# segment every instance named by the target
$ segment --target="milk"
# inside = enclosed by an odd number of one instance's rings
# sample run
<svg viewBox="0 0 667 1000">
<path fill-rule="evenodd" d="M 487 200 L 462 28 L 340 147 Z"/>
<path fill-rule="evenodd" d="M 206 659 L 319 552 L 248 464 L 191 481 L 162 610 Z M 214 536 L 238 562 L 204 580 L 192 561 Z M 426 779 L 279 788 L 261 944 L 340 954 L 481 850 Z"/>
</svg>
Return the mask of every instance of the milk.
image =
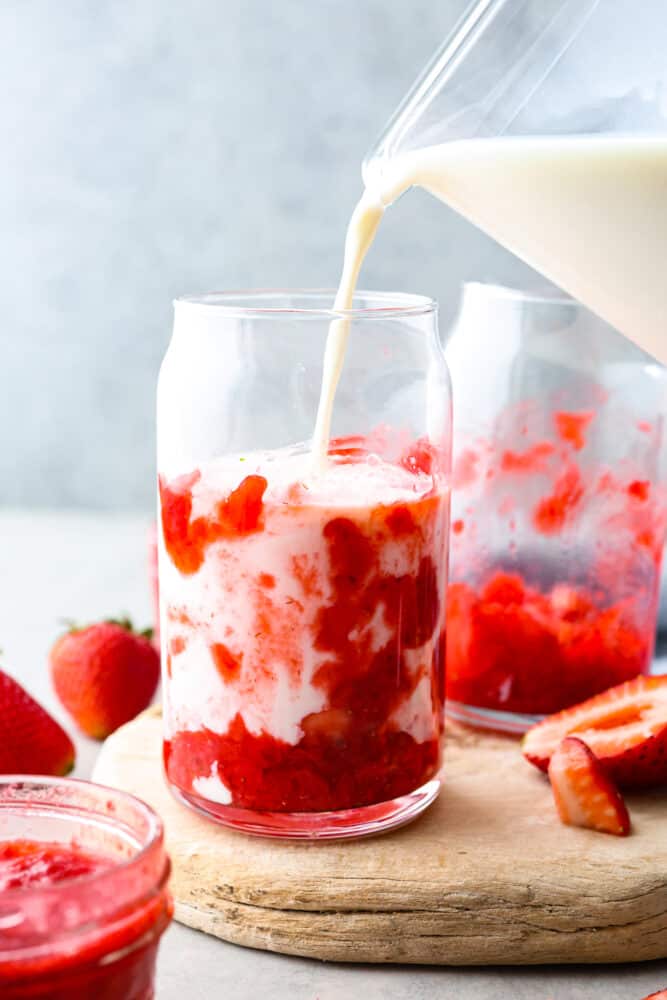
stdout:
<svg viewBox="0 0 667 1000">
<path fill-rule="evenodd" d="M 359 272 L 366 254 L 371 246 L 384 211 L 384 203 L 378 193 L 367 189 L 356 206 L 348 225 L 345 245 L 343 270 L 334 304 L 335 311 L 342 311 L 351 309 Z M 332 321 L 327 338 L 323 367 L 322 386 L 313 440 L 313 454 L 315 467 L 321 469 L 326 465 L 326 455 L 330 434 L 334 397 L 342 369 L 349 332 L 349 319 L 339 318 Z"/>
<path fill-rule="evenodd" d="M 667 136 L 624 136 L 620 135 L 489 139 L 451 142 L 405 155 L 382 181 L 382 199 L 390 203 L 405 190 L 407 180 L 428 190 L 579 300 L 663 363 L 667 363 L 667 283 L 664 276 L 667 251 Z"/>
<path fill-rule="evenodd" d="M 497 138 L 453 141 L 398 155 L 381 166 L 372 162 L 366 173 L 367 188 L 349 223 L 343 272 L 335 308 L 350 308 L 357 276 L 380 221 L 383 205 L 389 205 L 411 186 L 420 186 L 435 195 L 590 308 L 662 363 L 667 363 L 667 280 L 664 267 L 667 256 L 667 136 L 605 135 Z M 335 320 L 328 339 L 314 452 L 317 463 L 324 461 L 336 386 L 343 366 L 348 322 Z"/>
</svg>

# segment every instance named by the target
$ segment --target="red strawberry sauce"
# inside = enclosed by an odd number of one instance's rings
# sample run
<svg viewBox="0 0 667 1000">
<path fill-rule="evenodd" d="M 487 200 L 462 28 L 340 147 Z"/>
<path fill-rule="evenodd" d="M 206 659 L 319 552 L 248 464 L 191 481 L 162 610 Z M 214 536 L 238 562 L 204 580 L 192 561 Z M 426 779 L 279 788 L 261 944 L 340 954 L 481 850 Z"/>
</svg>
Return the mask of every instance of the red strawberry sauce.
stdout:
<svg viewBox="0 0 667 1000">
<path fill-rule="evenodd" d="M 159 939 L 171 919 L 172 903 L 164 884 L 170 869 L 160 841 L 145 842 L 142 854 L 109 858 L 83 849 L 75 843 L 58 843 L 27 839 L 0 840 L 0 996 L 6 1000 L 150 1000 L 154 995 L 154 970 Z M 72 788 L 71 801 L 74 806 L 79 798 L 86 800 L 86 811 L 89 817 L 95 787 L 83 782 L 53 783 L 51 797 L 65 800 L 64 788 Z M 14 817 L 21 816 L 20 826 L 39 824 L 32 813 L 23 814 L 19 799 L 2 788 L 3 817 L 11 832 Z M 99 821 L 106 832 L 99 837 L 114 836 L 115 793 L 101 788 L 100 801 L 108 811 L 106 816 L 100 809 Z M 43 815 L 49 815 L 53 828 L 77 825 L 68 811 L 52 810 L 48 793 L 40 800 Z M 129 814 L 128 823 L 131 827 L 134 817 Z"/>
<path fill-rule="evenodd" d="M 19 888 L 25 888 L 36 885 L 45 886 L 91 874 L 110 867 L 109 862 L 103 858 L 95 856 L 73 847 L 68 847 L 58 844 L 43 843 L 24 840 L 0 842 L 0 893 Z"/>
<path fill-rule="evenodd" d="M 520 575 L 496 572 L 478 589 L 461 582 L 449 585 L 448 600 L 447 695 L 462 704 L 529 714 L 548 714 L 578 702 L 649 669 L 653 641 L 652 633 L 635 625 L 632 609 L 622 602 L 599 608 L 586 591 L 562 583 L 546 593 L 528 585 Z"/>
<path fill-rule="evenodd" d="M 207 517 L 192 518 L 192 487 L 199 478 L 199 472 L 183 477 L 169 485 L 160 480 L 160 498 L 165 545 L 173 562 L 183 574 L 196 573 L 203 563 L 206 548 L 212 543 L 226 537 L 231 537 L 258 530 L 262 507 L 262 497 L 267 485 L 266 480 L 259 476 L 247 476 L 230 495 L 219 500 L 212 515 Z"/>
<path fill-rule="evenodd" d="M 403 485 L 401 502 L 369 502 L 313 502 L 297 481 L 280 494 L 267 494 L 267 478 L 249 474 L 226 495 L 206 500 L 211 514 L 193 516 L 193 489 L 205 479 L 205 470 L 169 483 L 161 480 L 162 527 L 172 583 L 162 581 L 171 639 L 171 678 L 179 670 L 204 670 L 222 706 L 236 706 L 227 723 L 214 728 L 199 717 L 179 722 L 181 707 L 168 691 L 168 709 L 174 720 L 163 750 L 168 779 L 191 798 L 206 797 L 196 784 L 212 775 L 224 783 L 231 807 L 274 812 L 320 812 L 353 808 L 392 800 L 424 785 L 439 770 L 444 688 L 443 602 L 446 559 L 447 498 L 433 486 L 429 448 L 420 445 L 390 469 Z M 307 706 L 288 740 L 269 722 L 257 724 L 258 715 L 270 713 L 276 699 L 294 696 Z M 180 580 L 203 569 L 220 590 L 212 597 L 209 583 L 200 604 L 175 599 Z M 340 464 L 364 464 L 364 451 L 338 451 Z M 201 639 L 205 636 L 211 658 L 205 666 L 201 660 Z M 249 625 L 237 631 L 236 620 L 244 616 Z"/>
</svg>

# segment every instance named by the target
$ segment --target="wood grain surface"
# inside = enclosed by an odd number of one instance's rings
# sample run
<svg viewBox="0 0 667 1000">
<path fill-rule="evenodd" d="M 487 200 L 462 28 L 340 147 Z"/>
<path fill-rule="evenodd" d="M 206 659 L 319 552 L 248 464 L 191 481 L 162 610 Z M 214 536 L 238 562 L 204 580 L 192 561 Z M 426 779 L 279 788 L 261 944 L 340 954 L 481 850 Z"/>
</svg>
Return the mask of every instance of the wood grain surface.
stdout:
<svg viewBox="0 0 667 1000">
<path fill-rule="evenodd" d="M 667 957 L 667 795 L 666 791 L 630 798 L 634 834 L 625 839 L 562 826 L 556 818 L 547 781 L 522 759 L 516 741 L 448 726 L 442 794 L 426 814 L 410 826 L 374 839 L 335 843 L 289 843 L 250 837 L 218 826 L 178 803 L 166 788 L 161 769 L 161 722 L 159 709 L 152 709 L 107 739 L 94 770 L 95 780 L 130 791 L 148 801 L 164 819 L 173 869 L 172 887 L 178 921 L 237 944 L 290 954 L 353 962 L 397 962 L 456 965 L 625 962 Z"/>
</svg>

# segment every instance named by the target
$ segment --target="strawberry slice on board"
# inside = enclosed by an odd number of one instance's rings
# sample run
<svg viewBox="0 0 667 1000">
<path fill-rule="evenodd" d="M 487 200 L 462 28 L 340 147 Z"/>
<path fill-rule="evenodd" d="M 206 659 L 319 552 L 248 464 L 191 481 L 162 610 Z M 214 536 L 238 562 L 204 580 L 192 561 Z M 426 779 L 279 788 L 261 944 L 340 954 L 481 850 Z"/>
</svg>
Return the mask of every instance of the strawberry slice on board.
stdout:
<svg viewBox="0 0 667 1000">
<path fill-rule="evenodd" d="M 0 774 L 41 774 L 59 776 L 69 773 L 74 766 L 75 750 L 71 739 L 54 718 L 12 677 L 0 669 Z"/>
<path fill-rule="evenodd" d="M 667 988 L 665 988 L 649 995 L 643 999 L 645 1000 L 667 1000 Z"/>
<path fill-rule="evenodd" d="M 553 753 L 566 736 L 577 736 L 589 747 L 600 761 L 611 779 L 621 788 L 635 790 L 667 784 L 667 675 L 655 677 L 641 676 L 614 687 L 579 704 L 547 717 L 529 730 L 523 739 L 522 751 L 527 760 L 543 771 L 547 771 Z"/>
<path fill-rule="evenodd" d="M 565 824 L 587 828 L 619 836 L 627 836 L 630 831 L 630 818 L 624 801 L 618 790 L 608 777 L 602 765 L 584 742 L 576 737 L 566 737 L 559 745 L 551 758 L 548 771 L 555 802 L 561 821 Z"/>
</svg>

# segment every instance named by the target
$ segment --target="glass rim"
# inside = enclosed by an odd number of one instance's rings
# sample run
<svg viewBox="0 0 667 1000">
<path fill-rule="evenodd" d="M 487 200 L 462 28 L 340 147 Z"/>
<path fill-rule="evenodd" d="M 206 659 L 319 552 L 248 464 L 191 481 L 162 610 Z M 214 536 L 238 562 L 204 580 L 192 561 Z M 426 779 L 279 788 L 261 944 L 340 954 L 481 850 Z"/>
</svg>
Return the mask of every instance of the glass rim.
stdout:
<svg viewBox="0 0 667 1000">
<path fill-rule="evenodd" d="M 541 308 L 567 309 L 575 311 L 578 319 L 581 315 L 590 322 L 604 328 L 643 355 L 633 360 L 632 364 L 640 364 L 652 378 L 662 380 L 667 384 L 667 367 L 661 364 L 599 315 L 577 299 L 557 287 L 532 290 L 498 283 L 471 280 L 462 282 L 463 293 L 458 302 L 459 315 L 465 307 L 465 295 L 470 292 L 484 295 L 496 301 L 506 301 L 518 306 Z"/>
<path fill-rule="evenodd" d="M 470 290 L 481 291 L 491 296 L 528 304 L 541 305 L 551 305 L 559 307 L 573 307 L 580 311 L 591 312 L 585 305 L 565 292 L 555 287 L 552 293 L 549 289 L 532 291 L 528 289 L 492 282 L 470 280 L 462 283 L 464 291 Z"/>
<path fill-rule="evenodd" d="M 376 291 L 361 289 L 355 291 L 353 301 L 361 298 L 370 304 L 362 306 L 354 306 L 347 310 L 336 310 L 333 306 L 307 305 L 309 299 L 314 302 L 327 300 L 333 302 L 337 290 L 333 288 L 243 288 L 180 296 L 173 300 L 174 308 L 182 307 L 202 309 L 226 316 L 244 318 L 267 318 L 332 319 L 341 317 L 356 321 L 383 318 L 400 318 L 437 313 L 437 302 L 431 297 L 415 293 Z M 294 305 L 284 304 L 287 299 L 303 300 L 303 304 Z"/>
<path fill-rule="evenodd" d="M 5 798 L 4 794 L 13 787 L 36 791 L 46 788 L 54 788 L 73 791 L 86 791 L 99 797 L 100 803 L 99 815 L 109 827 L 124 825 L 112 816 L 102 812 L 102 804 L 111 800 L 123 801 L 137 812 L 146 824 L 146 832 L 136 853 L 123 860 L 113 859 L 109 867 L 72 879 L 67 879 L 47 885 L 39 884 L 2 891 L 2 903 L 41 897 L 56 897 L 59 893 L 64 894 L 74 886 L 79 889 L 103 882 L 110 877 L 142 866 L 145 859 L 164 842 L 164 826 L 162 820 L 151 806 L 130 793 L 88 780 L 75 778 L 34 775 L 8 774 L 0 776 L 0 816 L 4 807 L 30 805 L 30 800 L 21 798 Z M 42 811 L 49 811 L 49 803 L 41 803 Z M 59 806 L 53 810 L 56 817 Z"/>
</svg>

